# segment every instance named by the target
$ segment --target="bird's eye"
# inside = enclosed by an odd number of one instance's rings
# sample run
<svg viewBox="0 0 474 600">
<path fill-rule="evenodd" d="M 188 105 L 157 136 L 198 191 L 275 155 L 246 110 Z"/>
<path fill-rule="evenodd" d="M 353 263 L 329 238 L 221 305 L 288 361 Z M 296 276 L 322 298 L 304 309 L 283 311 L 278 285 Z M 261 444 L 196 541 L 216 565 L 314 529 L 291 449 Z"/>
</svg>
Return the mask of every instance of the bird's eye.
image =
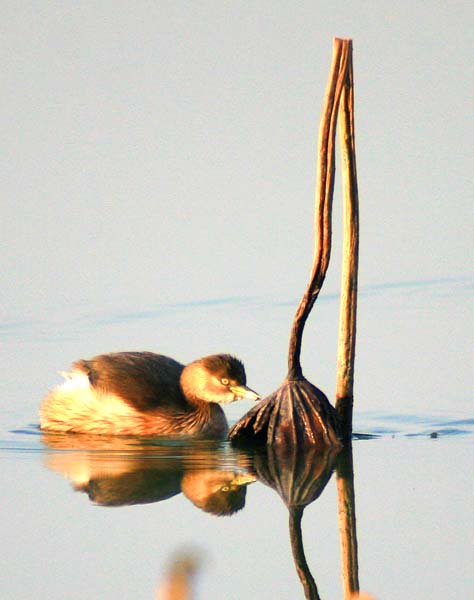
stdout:
<svg viewBox="0 0 474 600">
<path fill-rule="evenodd" d="M 221 486 L 221 491 L 224 492 L 228 492 L 230 489 L 230 487 L 226 485 L 222 487 Z"/>
<path fill-rule="evenodd" d="M 222 384 L 226 386 L 229 384 L 229 380 L 226 378 L 222 378 L 221 381 Z"/>
</svg>

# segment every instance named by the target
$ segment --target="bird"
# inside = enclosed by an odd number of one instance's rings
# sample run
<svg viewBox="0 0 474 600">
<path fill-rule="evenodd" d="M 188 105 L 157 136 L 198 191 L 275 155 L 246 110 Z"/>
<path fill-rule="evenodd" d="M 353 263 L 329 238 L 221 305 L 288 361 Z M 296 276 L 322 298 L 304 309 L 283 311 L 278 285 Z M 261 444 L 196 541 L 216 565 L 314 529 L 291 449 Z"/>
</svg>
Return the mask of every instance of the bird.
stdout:
<svg viewBox="0 0 474 600">
<path fill-rule="evenodd" d="M 184 436 L 224 437 L 228 429 L 227 419 L 220 405 L 239 399 L 257 400 L 261 397 L 246 385 L 246 375 L 243 363 L 231 354 L 217 354 L 206 356 L 185 365 L 169 357 L 152 352 L 117 352 L 98 355 L 90 359 L 82 359 L 73 363 L 70 371 L 61 373 L 66 380 L 47 394 L 40 407 L 40 430 L 45 431 L 115 435 Z"/>
</svg>

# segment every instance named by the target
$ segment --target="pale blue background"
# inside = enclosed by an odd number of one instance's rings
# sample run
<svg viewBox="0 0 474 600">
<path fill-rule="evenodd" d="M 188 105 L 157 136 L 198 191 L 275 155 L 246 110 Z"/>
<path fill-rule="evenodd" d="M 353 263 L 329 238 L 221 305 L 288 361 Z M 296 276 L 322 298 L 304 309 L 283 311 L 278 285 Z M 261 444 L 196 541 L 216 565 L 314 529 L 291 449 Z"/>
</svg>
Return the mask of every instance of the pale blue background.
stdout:
<svg viewBox="0 0 474 600">
<path fill-rule="evenodd" d="M 262 393 L 269 393 L 284 375 L 288 332 L 295 307 L 307 281 L 313 250 L 313 206 L 317 131 L 334 35 L 354 39 L 357 153 L 361 209 L 360 299 L 358 385 L 364 397 L 375 384 L 376 395 L 390 393 L 401 404 L 414 381 L 434 376 L 441 397 L 434 404 L 468 403 L 472 378 L 465 369 L 472 357 L 472 28 L 469 2 L 331 2 L 116 2 L 2 2 L 1 39 L 2 199 L 1 308 L 5 334 L 25 338 L 72 339 L 72 346 L 62 345 L 59 357 L 46 352 L 34 386 L 41 395 L 59 370 L 79 355 L 128 348 L 155 349 L 186 361 L 211 351 L 225 350 L 243 354 Z M 333 387 L 340 255 L 340 181 L 336 181 L 333 260 L 320 306 L 307 328 L 305 367 L 330 394 Z M 142 326 L 125 336 L 91 338 L 101 318 L 123 320 L 141 316 Z M 19 371 L 35 376 L 37 349 L 28 357 L 24 345 L 19 357 L 7 350 L 6 369 L 16 388 Z M 178 329 L 152 319 L 175 310 L 182 302 L 190 306 Z M 421 338 L 399 310 L 416 311 L 415 326 L 424 320 Z M 268 308 L 283 303 L 278 326 Z M 331 313 L 324 313 L 324 298 L 332 300 Z M 383 300 L 371 305 L 374 293 L 383 293 Z M 366 386 L 361 375 L 371 371 Z M 438 359 L 444 373 L 432 366 Z"/>
<path fill-rule="evenodd" d="M 311 223 L 317 126 L 330 62 L 332 37 L 352 36 L 354 43 L 358 164 L 362 217 L 361 285 L 460 276 L 472 271 L 468 256 L 472 220 L 472 32 L 469 3 L 303 2 L 99 2 L 95 3 L 13 2 L 2 2 L 2 198 L 3 210 L 2 293 L 6 317 L 54 312 L 64 305 L 135 303 L 147 298 L 150 304 L 232 296 L 293 297 L 306 282 L 313 236 Z"/>
</svg>

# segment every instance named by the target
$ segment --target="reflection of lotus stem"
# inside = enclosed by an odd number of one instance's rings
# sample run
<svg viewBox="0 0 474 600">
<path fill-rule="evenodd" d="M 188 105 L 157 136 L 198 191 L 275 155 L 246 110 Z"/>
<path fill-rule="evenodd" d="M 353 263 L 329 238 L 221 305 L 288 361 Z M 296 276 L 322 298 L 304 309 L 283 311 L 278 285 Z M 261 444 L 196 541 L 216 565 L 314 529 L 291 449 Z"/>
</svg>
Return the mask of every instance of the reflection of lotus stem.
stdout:
<svg viewBox="0 0 474 600">
<path fill-rule="evenodd" d="M 347 45 L 348 51 L 348 59 L 347 70 L 339 105 L 339 128 L 342 159 L 342 166 L 344 205 L 343 261 L 341 280 L 341 296 L 336 389 L 336 407 L 341 423 L 341 433 L 346 440 L 350 439 L 352 431 L 353 388 L 356 329 L 359 230 L 358 194 L 355 149 L 354 128 L 353 68 L 352 57 L 352 40 L 344 40 L 343 44 Z"/>
<path fill-rule="evenodd" d="M 341 566 L 344 594 L 344 599 L 348 599 L 352 598 L 354 593 L 359 591 L 358 566 L 358 551 L 356 531 L 355 497 L 352 448 L 350 442 L 338 456 L 337 461 L 337 479 L 338 505 L 341 552 Z"/>
<path fill-rule="evenodd" d="M 293 556 L 297 572 L 304 589 L 305 596 L 307 600 L 320 600 L 320 598 L 316 584 L 307 564 L 304 552 L 302 536 L 301 523 L 304 507 L 289 507 L 289 518 L 290 538 Z"/>
</svg>

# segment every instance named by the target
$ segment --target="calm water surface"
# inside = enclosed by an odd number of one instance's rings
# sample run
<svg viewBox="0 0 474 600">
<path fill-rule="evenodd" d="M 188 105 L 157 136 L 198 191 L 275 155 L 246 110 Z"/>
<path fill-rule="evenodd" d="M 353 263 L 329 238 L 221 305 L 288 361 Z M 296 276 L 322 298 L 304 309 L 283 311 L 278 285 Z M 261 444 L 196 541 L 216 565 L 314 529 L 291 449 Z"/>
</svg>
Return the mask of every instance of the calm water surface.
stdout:
<svg viewBox="0 0 474 600">
<path fill-rule="evenodd" d="M 81 306 L 39 317 L 12 315 L 3 331 L 1 356 L 4 367 L 0 421 L 0 453 L 3 487 L 1 536 L 3 543 L 0 595 L 1 599 L 46 598 L 156 598 L 161 594 L 176 561 L 189 576 L 196 599 L 304 598 L 303 586 L 297 574 L 290 539 L 289 515 L 302 506 L 302 543 L 308 567 L 323 599 L 343 598 L 337 489 L 337 464 L 329 457 L 306 455 L 304 461 L 233 448 L 227 443 L 93 439 L 87 436 L 41 435 L 37 427 L 37 407 L 44 392 L 58 380 L 55 373 L 80 356 L 121 349 L 151 349 L 186 360 L 217 350 L 233 351 L 246 361 L 249 384 L 265 395 L 275 389 L 284 375 L 287 335 L 294 307 L 292 301 L 278 303 L 246 298 L 135 310 L 129 307 L 100 312 Z M 437 599 L 474 597 L 473 544 L 473 461 L 474 421 L 471 408 L 469 343 L 465 328 L 464 301 L 472 287 L 460 281 L 367 290 L 361 296 L 355 429 L 353 449 L 360 585 L 378 599 Z M 337 318 L 337 300 L 324 298 L 305 337 L 304 365 L 307 376 L 331 395 L 335 353 L 331 325 Z M 234 403 L 227 414 L 235 422 L 251 405 Z"/>
</svg>

